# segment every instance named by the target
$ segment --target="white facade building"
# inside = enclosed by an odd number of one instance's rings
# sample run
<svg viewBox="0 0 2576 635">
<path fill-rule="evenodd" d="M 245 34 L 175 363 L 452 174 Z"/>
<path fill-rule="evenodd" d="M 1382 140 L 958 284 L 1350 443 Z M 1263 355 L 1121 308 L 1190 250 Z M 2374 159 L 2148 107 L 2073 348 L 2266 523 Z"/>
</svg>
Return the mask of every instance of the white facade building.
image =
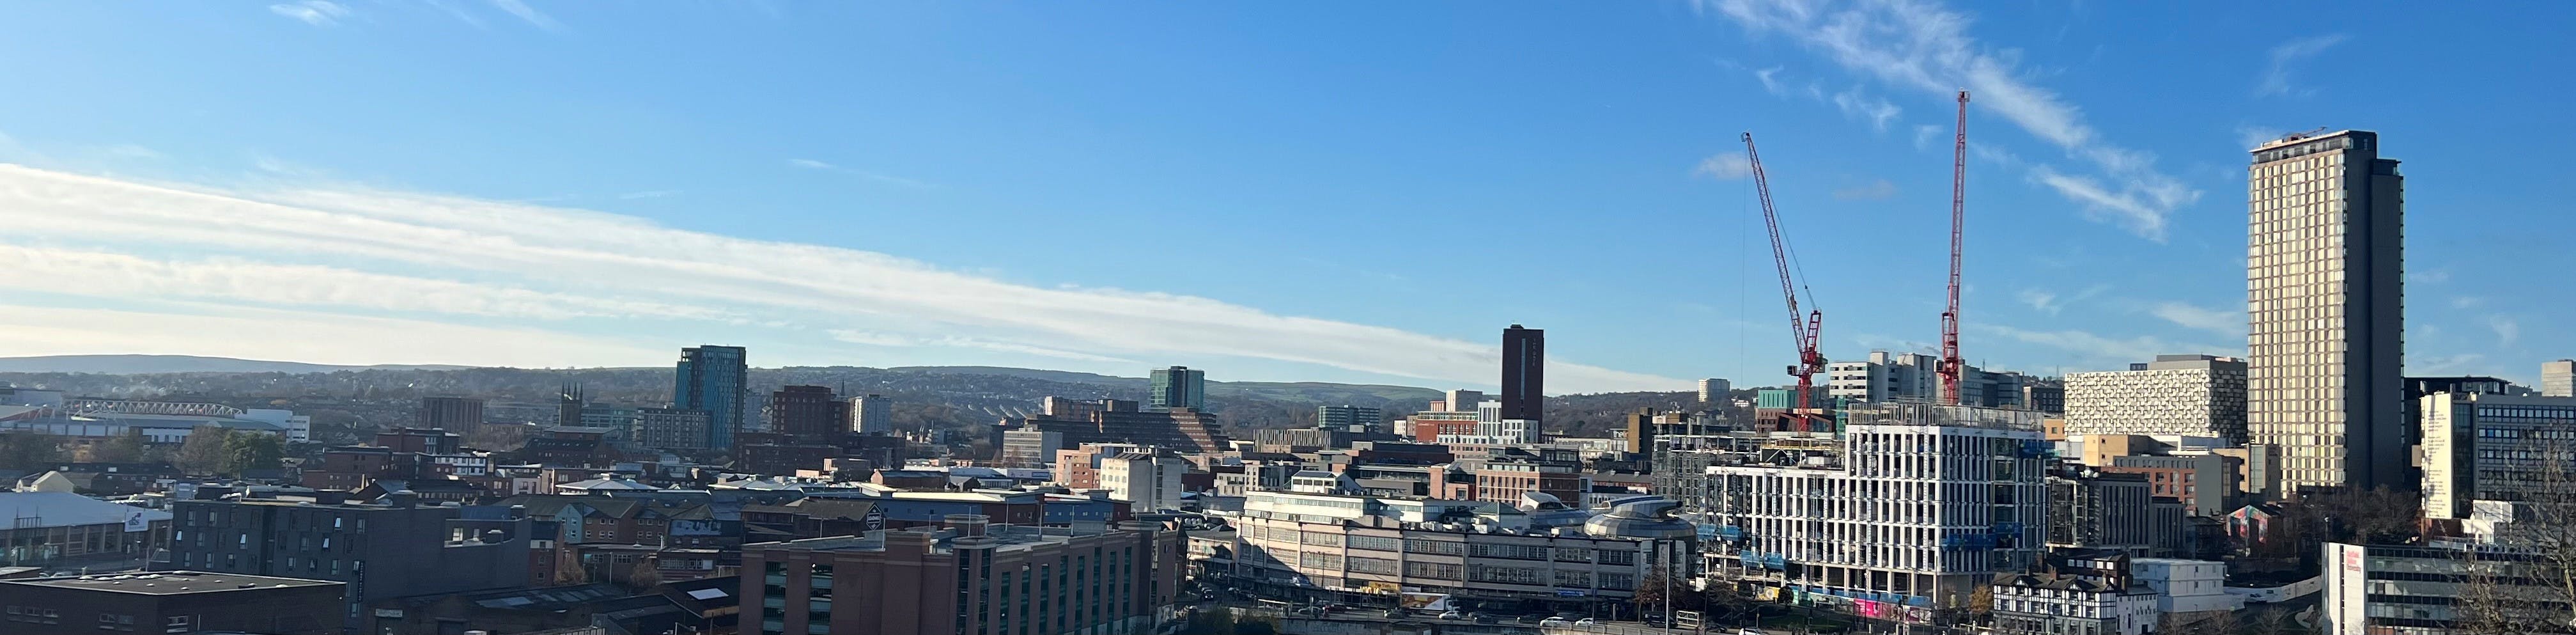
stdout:
<svg viewBox="0 0 2576 635">
<path fill-rule="evenodd" d="M 1710 574 L 1741 582 L 1805 592 L 1902 598 L 1908 605 L 1960 608 L 1998 572 L 2023 570 L 2046 548 L 2047 515 L 2043 465 L 2048 446 L 2036 429 L 2037 417 L 2011 418 L 2030 427 L 1970 425 L 1984 409 L 1915 405 L 1881 421 L 1953 421 L 1955 425 L 1911 423 L 1854 423 L 1835 447 L 1818 445 L 1815 439 L 1784 439 L 1753 456 L 1706 467 L 1711 513 L 1735 558 L 1722 560 Z"/>
<path fill-rule="evenodd" d="M 2162 613 L 2195 614 L 2232 611 L 2244 608 L 2244 597 L 2227 593 L 2225 589 L 2226 563 L 2218 561 L 2157 558 L 2138 558 L 2130 561 L 2131 582 L 2156 592 L 2156 609 Z"/>
<path fill-rule="evenodd" d="M 1100 484 L 1111 491 L 1112 498 L 1128 501 L 1135 512 L 1152 512 L 1182 509 L 1185 490 L 1181 481 L 1192 465 L 1184 458 L 1156 451 L 1131 451 L 1100 458 Z"/>
<path fill-rule="evenodd" d="M 2156 361 L 2132 366 L 2132 370 L 2068 374 L 2064 380 L 2066 435 L 2173 435 L 2222 438 L 2241 443 L 2246 437 L 2246 364 L 2243 360 L 2202 355 L 2159 355 Z"/>
</svg>

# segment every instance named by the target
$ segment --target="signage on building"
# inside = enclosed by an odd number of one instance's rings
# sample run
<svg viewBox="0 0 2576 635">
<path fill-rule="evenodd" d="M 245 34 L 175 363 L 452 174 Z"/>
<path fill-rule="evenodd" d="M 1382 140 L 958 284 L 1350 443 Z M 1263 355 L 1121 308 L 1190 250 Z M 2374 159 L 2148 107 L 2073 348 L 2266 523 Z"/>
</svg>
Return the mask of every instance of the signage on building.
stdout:
<svg viewBox="0 0 2576 635">
<path fill-rule="evenodd" d="M 881 508 L 872 507 L 863 517 L 864 527 L 869 530 L 881 530 L 885 528 L 886 515 Z"/>
<path fill-rule="evenodd" d="M 127 532 L 144 532 L 150 529 L 149 521 L 145 519 L 143 511 L 136 511 L 131 513 L 124 523 L 124 530 Z"/>
</svg>

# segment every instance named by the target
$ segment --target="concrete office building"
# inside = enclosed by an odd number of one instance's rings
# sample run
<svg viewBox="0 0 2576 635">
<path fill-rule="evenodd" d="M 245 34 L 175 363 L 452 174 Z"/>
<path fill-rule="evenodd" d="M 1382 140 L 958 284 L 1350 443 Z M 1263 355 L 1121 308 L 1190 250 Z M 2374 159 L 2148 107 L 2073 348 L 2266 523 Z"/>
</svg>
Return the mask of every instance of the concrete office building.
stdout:
<svg viewBox="0 0 2576 635">
<path fill-rule="evenodd" d="M 441 428 L 453 430 L 465 430 L 484 423 L 484 400 L 475 398 L 446 396 L 423 397 L 416 423 L 421 428 Z"/>
<path fill-rule="evenodd" d="M 1697 381 L 1698 400 L 1702 403 L 1723 403 L 1731 399 L 1731 384 L 1727 379 L 1708 378 Z"/>
<path fill-rule="evenodd" d="M 2561 577 L 2545 558 L 2528 553 L 2438 541 L 2427 546 L 2388 546 L 2327 543 L 2322 546 L 2323 573 L 2319 595 L 2322 632 L 2326 635 L 2436 635 L 2517 632 L 2521 622 L 2537 625 L 2564 621 L 2567 609 L 2563 589 L 2554 583 L 2530 584 L 2533 580 L 2554 581 Z M 2527 609 L 2500 608 L 2505 624 L 2473 624 L 2478 609 L 2462 609 L 2462 598 L 2483 596 L 2501 602 L 2532 601 Z"/>
<path fill-rule="evenodd" d="M 880 635 L 1025 634 L 1114 634 L 1158 632 L 1159 618 L 1168 617 L 1183 578 L 1182 534 L 1154 523 L 1127 521 L 1106 527 L 1095 523 L 1070 528 L 991 524 L 984 515 L 948 515 L 942 529 L 872 530 L 864 534 L 748 545 L 743 548 L 741 633 L 751 634 L 867 633 Z"/>
<path fill-rule="evenodd" d="M 1158 409 L 1186 408 L 1204 410 L 1206 402 L 1204 372 L 1180 366 L 1152 370 L 1149 379 L 1150 397 L 1149 406 Z"/>
<path fill-rule="evenodd" d="M 1188 460 L 1154 448 L 1143 449 L 1098 457 L 1098 476 L 1101 486 L 1109 489 L 1111 498 L 1128 502 L 1133 511 L 1144 513 L 1181 510 L 1184 505 L 1182 495 L 1187 492 L 1181 478 L 1193 468 Z"/>
<path fill-rule="evenodd" d="M 1501 419 L 1529 421 L 1535 426 L 1544 422 L 1544 372 L 1545 362 L 1543 329 L 1526 329 L 1517 323 L 1504 329 L 1501 380 Z"/>
<path fill-rule="evenodd" d="M 531 526 L 525 517 L 496 524 L 462 519 L 460 507 L 417 504 L 416 497 L 404 492 L 388 504 L 345 504 L 329 498 L 310 500 L 178 501 L 172 505 L 173 525 L 168 562 L 154 562 L 155 569 L 302 578 L 346 583 L 347 623 L 355 627 L 361 605 L 383 599 L 524 585 L 529 578 Z"/>
<path fill-rule="evenodd" d="M 1937 356 L 1914 353 L 1891 353 L 1887 351 L 1872 351 L 1865 361 L 1835 362 L 1827 364 L 1826 396 L 1852 401 L 1876 403 L 1907 402 L 1931 402 L 1939 399 L 1941 386 Z M 2042 409 L 2026 400 L 2034 397 L 2055 401 L 2054 386 L 2016 372 L 1990 371 L 1963 365 L 1959 405 L 1989 408 Z M 2036 394 L 2026 389 L 2033 386 L 2042 387 Z"/>
<path fill-rule="evenodd" d="M 675 370 L 673 409 L 705 411 L 708 415 L 707 437 L 702 445 L 705 449 L 725 450 L 733 447 L 733 436 L 749 424 L 748 418 L 756 412 L 747 401 L 747 353 L 743 347 L 707 345 L 685 348 Z"/>
<path fill-rule="evenodd" d="M 2172 498 L 2180 502 L 2187 514 L 2195 516 L 2213 516 L 2234 510 L 2237 495 L 2243 492 L 2239 465 L 2244 459 L 2212 452 L 2194 452 L 2153 456 L 2133 455 L 2108 457 L 2099 467 L 2103 472 L 2139 475 L 2148 481 L 2153 496 Z"/>
<path fill-rule="evenodd" d="M 1444 393 L 1444 398 L 1440 405 L 1434 411 L 1457 412 L 1476 412 L 1478 405 L 1486 402 L 1486 396 L 1482 391 L 1454 389 Z"/>
<path fill-rule="evenodd" d="M 836 398 L 831 388 L 823 386 L 791 385 L 770 393 L 768 409 L 772 432 L 798 437 L 822 437 L 848 431 L 849 403 Z"/>
<path fill-rule="evenodd" d="M 1903 401 L 1929 401 L 1938 397 L 1937 357 L 1913 353 L 1891 353 L 1887 351 L 1872 351 L 1865 361 L 1837 362 L 1829 363 L 1827 369 L 1827 387 L 1831 397 L 1863 402 L 1880 403 Z"/>
<path fill-rule="evenodd" d="M 1059 451 L 1066 450 L 1064 433 L 1032 428 L 1004 430 L 1002 443 L 999 449 L 1001 467 L 1049 467 Z"/>
<path fill-rule="evenodd" d="M 2152 517 L 2152 496 L 2147 478 L 2137 475 L 2083 470 L 2048 475 L 2045 479 L 2049 496 L 2047 543 L 2052 548 L 2094 549 L 2119 552 L 2135 557 L 2149 556 L 2155 549 L 2156 529 Z M 2168 529 L 2178 534 L 2179 526 Z"/>
<path fill-rule="evenodd" d="M 1726 544 L 1719 551 L 1743 554 L 1741 559 L 1723 559 L 1710 581 L 1778 592 L 1868 597 L 1932 608 L 1960 608 L 1998 572 L 2024 570 L 2045 550 L 2048 512 L 2044 469 L 2049 448 L 2039 432 L 2041 413 L 1925 404 L 1891 404 L 1843 412 L 1852 421 L 1838 440 L 1821 433 L 1782 432 L 1742 439 L 1731 447 L 1704 448 L 1708 509 Z"/>
<path fill-rule="evenodd" d="M 2068 374 L 2065 379 L 2066 435 L 2171 435 L 2219 438 L 2242 444 L 2246 438 L 2246 365 L 2243 360 L 2205 355 L 2159 355 L 2155 361 L 2131 365 L 2130 370 Z"/>
<path fill-rule="evenodd" d="M 0 603 L 6 603 L 5 621 L 0 621 L 0 635 L 51 635 L 80 632 L 153 633 L 237 632 L 294 635 L 340 633 L 343 627 L 344 586 L 337 582 L 226 573 L 172 571 L 0 581 Z"/>
<path fill-rule="evenodd" d="M 2533 500 L 2535 495 L 2576 487 L 2576 459 L 2566 458 L 2576 451 L 2576 398 L 2515 396 L 2472 392 L 2446 392 L 2424 396 L 2421 401 L 2422 512 L 2429 519 L 2469 519 L 2473 500 L 2516 501 Z"/>
<path fill-rule="evenodd" d="M 641 408 L 636 411 L 631 439 L 647 448 L 680 451 L 693 451 L 710 449 L 707 444 L 712 437 L 708 429 L 712 424 L 712 416 L 704 410 L 673 408 Z"/>
<path fill-rule="evenodd" d="M 849 430 L 865 435 L 878 435 L 891 434 L 893 430 L 891 410 L 891 398 L 876 394 L 868 394 L 851 398 L 848 413 L 850 417 Z"/>
<path fill-rule="evenodd" d="M 2408 464 L 2402 413 L 2402 181 L 2396 160 L 2380 158 L 2376 133 L 2350 130 L 2316 135 L 2291 135 L 2253 149 L 2249 180 L 2249 293 L 2248 426 L 2252 441 L 2280 447 L 2284 495 L 2306 488 L 2410 486 L 2402 480 Z"/>
<path fill-rule="evenodd" d="M 1090 443 L 1131 443 L 1156 446 L 1182 453 L 1215 453 L 1224 451 L 1224 437 L 1216 415 L 1190 408 L 1177 408 L 1161 411 L 1139 410 L 1137 402 L 1125 400 L 1101 400 L 1096 407 L 1053 409 L 1058 405 L 1070 405 L 1076 402 L 1049 401 L 1049 411 L 1020 419 L 1016 427 L 1061 432 L 1064 436 L 1063 445 L 1075 447 Z"/>
<path fill-rule="evenodd" d="M 2541 396 L 2560 397 L 2576 397 L 2576 360 L 2562 359 L 2543 363 Z"/>
<path fill-rule="evenodd" d="M 1331 491 L 1332 475 L 1300 476 L 1295 480 L 1321 484 L 1291 486 L 1299 492 L 1247 492 L 1230 564 L 1220 573 L 1231 582 L 1262 589 L 1264 595 L 1357 601 L 1372 598 L 1363 588 L 1406 588 L 1476 600 L 1490 609 L 1514 603 L 1529 609 L 1570 610 L 1626 604 L 1657 567 L 1674 572 L 1676 580 L 1686 580 L 1699 568 L 1695 528 L 1671 516 L 1673 502 L 1648 495 L 1619 500 L 1610 513 L 1597 515 L 1584 510 L 1435 499 L 1378 498 Z"/>
<path fill-rule="evenodd" d="M 1363 426 L 1368 430 L 1374 431 L 1382 428 L 1384 421 L 1382 412 L 1376 408 L 1343 405 L 1339 406 L 1317 406 L 1317 427 L 1347 429 Z"/>
</svg>

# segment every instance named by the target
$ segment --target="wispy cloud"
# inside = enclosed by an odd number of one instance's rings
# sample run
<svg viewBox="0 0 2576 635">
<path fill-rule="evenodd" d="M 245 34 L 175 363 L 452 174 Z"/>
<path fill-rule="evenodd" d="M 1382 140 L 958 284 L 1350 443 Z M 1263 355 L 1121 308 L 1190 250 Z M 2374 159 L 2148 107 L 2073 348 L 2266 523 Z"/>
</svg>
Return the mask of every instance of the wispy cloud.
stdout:
<svg viewBox="0 0 2576 635">
<path fill-rule="evenodd" d="M 341 19 L 350 16 L 349 10 L 340 4 L 326 0 L 301 0 L 297 2 L 272 4 L 267 7 L 272 13 L 301 21 L 314 26 L 327 27 L 337 25 Z"/>
<path fill-rule="evenodd" d="M 1833 94 L 1832 101 L 1845 115 L 1868 122 L 1874 130 L 1883 132 L 1901 113 L 1901 108 L 1884 99 L 1863 94 L 1859 89 L 1855 88 Z"/>
<path fill-rule="evenodd" d="M 659 198 L 674 196 L 681 194 L 681 190 L 650 190 L 618 194 L 617 198 L 627 200 Z"/>
<path fill-rule="evenodd" d="M 2155 169 L 2153 155 L 2113 145 L 2083 121 L 2081 110 L 2050 91 L 2023 79 L 2032 74 L 2020 66 L 2018 50 L 1995 50 L 1967 34 L 1970 17 L 1926 0 L 1876 0 L 1849 2 L 1826 0 L 1701 0 L 1693 6 L 1725 16 L 1756 34 L 1778 33 L 1818 51 L 1849 70 L 1896 87 L 1936 95 L 1946 102 L 1962 87 L 1973 92 L 1978 111 L 1996 115 L 2090 166 L 2093 175 L 2078 175 L 2034 164 L 2032 180 L 2084 206 L 2090 218 L 2120 226 L 2148 240 L 2164 240 L 2167 219 L 2176 208 L 2195 202 L 2200 192 Z"/>
<path fill-rule="evenodd" d="M 2346 40 L 2348 36 L 2341 34 L 2331 34 L 2296 39 L 2276 46 L 2269 51 L 2269 63 L 2254 92 L 2254 96 L 2306 96 L 2314 93 L 2314 89 L 2304 89 L 2293 86 L 2291 79 L 2292 66 L 2302 60 L 2316 55 Z"/>
<path fill-rule="evenodd" d="M 2153 359 L 2154 355 L 2189 353 L 2239 354 L 2242 345 L 2224 347 L 2179 342 L 2144 336 L 2124 338 L 2104 336 L 2081 330 L 2040 331 L 1993 324 L 1970 323 L 1962 326 L 1979 334 L 2060 350 L 2069 355 L 2080 367 L 2099 368 L 2119 368 L 2126 363 Z"/>
<path fill-rule="evenodd" d="M 1776 77 L 1784 68 L 1775 66 L 1770 68 L 1760 69 L 1752 71 L 1757 80 L 1764 86 L 1765 90 L 1775 95 L 1787 95 L 1786 89 Z"/>
<path fill-rule="evenodd" d="M 913 179 L 844 166 L 807 158 L 793 158 L 788 160 L 789 165 L 800 168 L 833 172 L 857 176 L 867 180 L 910 187 L 933 187 L 928 183 Z"/>
<path fill-rule="evenodd" d="M 1927 124 L 1913 126 L 1913 145 L 1919 151 L 1927 151 L 1933 148 L 1933 144 L 1942 131 L 1939 126 Z"/>
<path fill-rule="evenodd" d="M 1056 349 L 1025 343 L 997 341 L 955 336 L 921 337 L 851 330 L 831 330 L 830 334 L 836 339 L 847 342 L 875 346 L 906 347 L 959 347 L 1063 359 L 1131 364 L 1140 363 L 1135 360 Z"/>
<path fill-rule="evenodd" d="M 2462 375 L 2484 366 L 2484 355 L 2465 353 L 2446 356 L 2428 356 L 2416 357 L 2408 360 L 2403 371 L 2408 375 Z"/>
<path fill-rule="evenodd" d="M 1746 178 L 1752 174 L 1747 154 L 1740 152 L 1728 152 L 1710 156 L 1704 159 L 1693 168 L 1691 175 L 1719 180 L 1736 180 Z"/>
<path fill-rule="evenodd" d="M 2240 148 L 2249 150 L 2284 136 L 2282 130 L 2249 124 L 2237 125 L 2233 130 L 2237 143 Z"/>
<path fill-rule="evenodd" d="M 1898 192 L 1897 186 L 1887 179 L 1878 179 L 1869 183 L 1840 189 L 1833 192 L 1833 197 L 1840 200 L 1885 200 L 1895 197 Z"/>
<path fill-rule="evenodd" d="M 491 4 L 496 8 L 540 29 L 553 30 L 559 28 L 559 24 L 549 16 L 534 9 L 526 4 L 521 0 L 490 0 Z"/>
<path fill-rule="evenodd" d="M 2017 294 L 2017 299 L 2035 310 L 2052 315 L 2056 315 L 2064 308 L 2054 293 L 2037 289 L 2024 289 Z"/>
<path fill-rule="evenodd" d="M 752 240 L 663 227 L 641 219 L 588 211 L 323 183 L 247 190 L 142 183 L 0 164 L 0 240 L 19 285 L 45 284 L 46 294 L 119 299 L 167 297 L 231 308 L 293 311 L 298 317 L 253 329 L 226 321 L 217 332 L 235 349 L 261 344 L 304 350 L 335 342 L 295 343 L 318 337 L 388 340 L 412 337 L 408 330 L 343 327 L 306 333 L 300 324 L 339 319 L 452 323 L 431 350 L 448 363 L 529 363 L 525 352 L 484 350 L 524 342 L 530 333 L 553 332 L 586 344 L 535 348 L 561 354 L 550 365 L 631 363 L 632 350 L 569 334 L 604 332 L 587 326 L 596 320 L 658 320 L 681 330 L 731 324 L 753 314 L 764 324 L 803 324 L 777 337 L 817 337 L 838 330 L 899 336 L 907 342 L 1067 360 L 1114 372 L 1135 360 L 1197 364 L 1232 359 L 1293 363 L 1470 386 L 1489 384 L 1499 354 L 1490 342 L 1459 340 L 1364 324 L 1282 315 L 1204 297 L 1112 288 L 1016 284 L 879 253 L 801 243 Z M 1559 391 L 1678 389 L 1685 380 L 1591 366 L 1559 358 L 1549 368 Z M 562 327 L 475 342 L 468 323 L 498 320 Z M 113 341 L 114 331 L 56 334 L 68 341 Z M 197 312 L 164 312 L 171 324 L 210 324 Z M 133 345 L 100 347 L 141 353 L 162 339 L 137 339 Z M 354 350 L 391 351 L 381 342 L 342 342 Z M 657 360 L 668 341 L 643 346 Z M 163 350 L 210 354 L 201 346 Z"/>
<path fill-rule="evenodd" d="M 2061 296 L 2053 291 L 2035 288 L 2023 289 L 2016 294 L 2016 299 L 2038 311 L 2054 316 L 2058 314 L 2067 307 L 2077 305 L 2107 293 L 2112 287 L 2107 284 L 2095 284 L 2077 291 L 2071 296 Z"/>
<path fill-rule="evenodd" d="M 2149 309 L 2151 314 L 2168 322 L 2188 328 L 2196 329 L 2235 338 L 2244 338 L 2248 327 L 2248 318 L 2242 310 L 2211 309 L 2180 302 L 2163 302 Z"/>
<path fill-rule="evenodd" d="M 2498 336 L 2498 345 L 2508 347 L 2513 345 L 2519 339 L 2520 329 L 2518 321 L 2511 317 L 2500 315 L 2491 315 L 2486 318 L 2487 326 Z"/>
</svg>

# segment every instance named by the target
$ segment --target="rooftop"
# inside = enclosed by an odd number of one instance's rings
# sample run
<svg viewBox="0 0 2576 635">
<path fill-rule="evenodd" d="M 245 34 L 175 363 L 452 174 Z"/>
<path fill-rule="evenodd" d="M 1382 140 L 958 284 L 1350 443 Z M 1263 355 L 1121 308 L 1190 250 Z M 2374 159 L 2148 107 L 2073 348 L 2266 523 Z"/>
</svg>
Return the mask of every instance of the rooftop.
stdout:
<svg viewBox="0 0 2576 635">
<path fill-rule="evenodd" d="M 208 593 L 267 588 L 284 588 L 344 585 L 339 582 L 237 574 L 184 571 L 0 581 L 0 585 L 20 585 L 157 595 Z"/>
<path fill-rule="evenodd" d="M 111 503 L 68 492 L 0 492 L 0 514 L 17 520 L 20 528 L 37 527 L 63 527 L 127 522 L 139 514 L 146 522 L 172 519 L 172 513 Z"/>
</svg>

